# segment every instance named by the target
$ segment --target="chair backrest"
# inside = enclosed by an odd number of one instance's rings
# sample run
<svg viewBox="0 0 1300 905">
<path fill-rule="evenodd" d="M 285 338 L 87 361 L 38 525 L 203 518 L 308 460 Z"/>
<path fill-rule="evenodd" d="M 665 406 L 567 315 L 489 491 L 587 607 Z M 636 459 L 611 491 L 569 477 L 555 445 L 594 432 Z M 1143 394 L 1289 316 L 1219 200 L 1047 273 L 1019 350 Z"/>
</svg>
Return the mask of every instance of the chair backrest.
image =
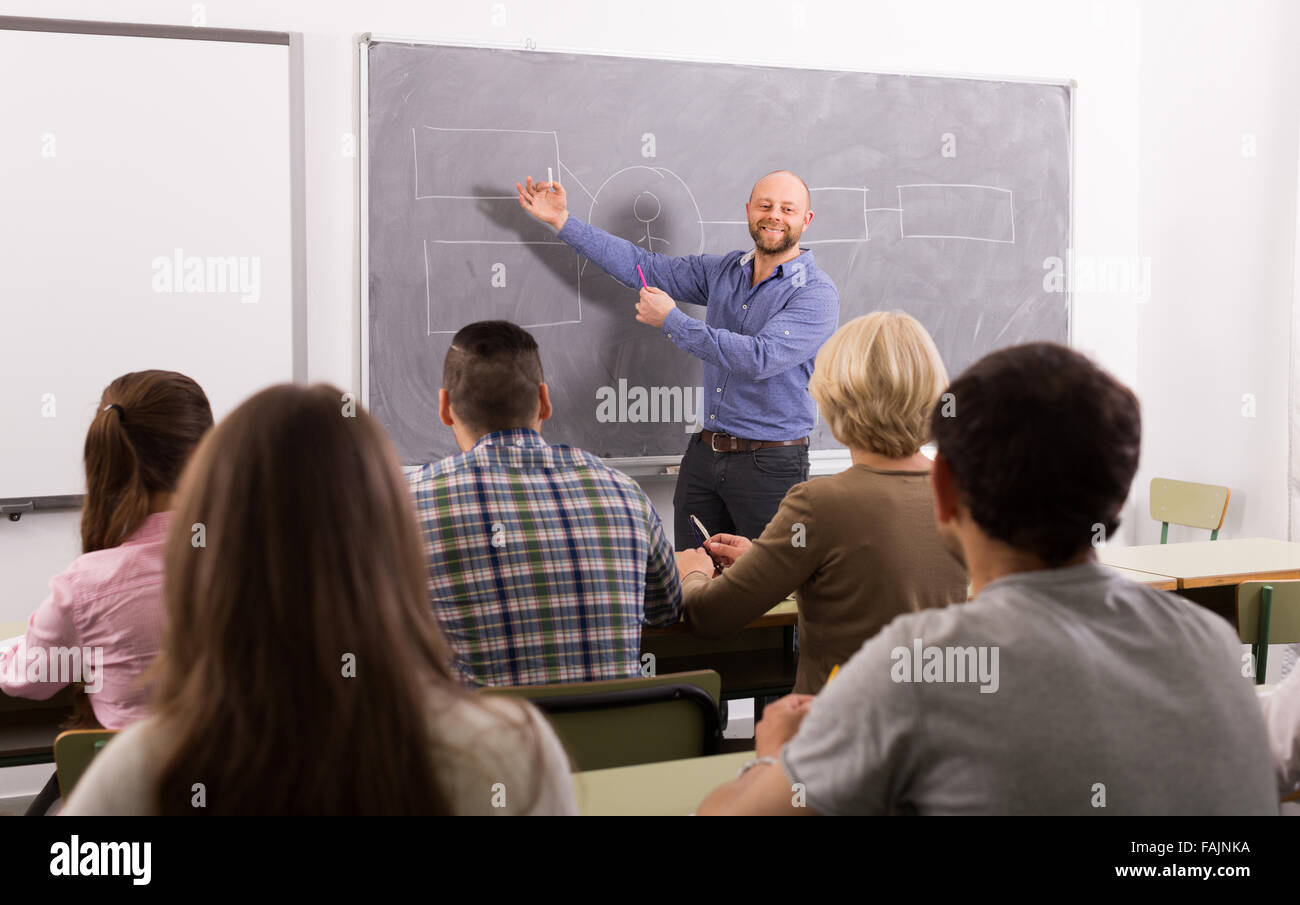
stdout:
<svg viewBox="0 0 1300 905">
<path fill-rule="evenodd" d="M 580 683 L 484 688 L 480 694 L 505 694 L 527 698 L 547 716 L 574 761 L 576 770 L 591 770 L 717 754 L 721 734 L 718 702 L 721 691 L 721 676 L 711 669 L 650 677 Z"/>
<path fill-rule="evenodd" d="M 1236 613 L 1239 638 L 1242 642 L 1251 644 L 1255 658 L 1256 684 L 1264 684 L 1267 665 L 1268 644 L 1287 644 L 1300 642 L 1300 580 L 1279 581 L 1247 581 L 1238 586 L 1236 600 Z"/>
<path fill-rule="evenodd" d="M 75 786 L 89 766 L 91 761 L 117 732 L 117 730 L 96 729 L 98 730 L 71 730 L 60 733 L 56 738 L 54 744 L 54 754 L 61 797 L 66 801 Z"/>
<path fill-rule="evenodd" d="M 1161 543 L 1166 543 L 1169 523 L 1200 528 L 1212 531 L 1210 540 L 1215 540 L 1224 520 L 1230 495 L 1230 489 L 1222 486 L 1180 481 L 1163 478 L 1152 478 L 1150 485 L 1150 515 L 1162 524 Z"/>
</svg>

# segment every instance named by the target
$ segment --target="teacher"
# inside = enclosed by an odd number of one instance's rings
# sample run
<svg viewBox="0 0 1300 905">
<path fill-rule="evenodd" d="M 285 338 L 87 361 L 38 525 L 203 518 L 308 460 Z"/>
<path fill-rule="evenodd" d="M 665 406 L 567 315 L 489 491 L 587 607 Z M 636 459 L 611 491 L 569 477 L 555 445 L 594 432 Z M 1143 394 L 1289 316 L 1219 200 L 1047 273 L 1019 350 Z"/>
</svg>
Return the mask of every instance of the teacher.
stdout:
<svg viewBox="0 0 1300 905">
<path fill-rule="evenodd" d="M 797 243 L 814 218 L 807 184 L 791 171 L 778 170 L 759 179 L 744 208 L 754 248 L 724 254 L 671 257 L 653 252 L 570 216 L 563 186 L 550 182 L 516 184 L 522 208 L 558 231 L 558 237 L 629 288 L 642 286 L 638 265 L 648 285 L 640 290 L 635 320 L 658 329 L 669 342 L 703 361 L 704 399 L 701 415 L 704 429 L 692 436 L 684 455 L 674 496 L 675 545 L 679 551 L 701 545 L 689 517 L 696 515 L 709 532 L 758 537 L 791 487 L 807 479 L 809 437 L 817 412 L 807 389 L 817 351 L 837 328 L 839 295 L 830 278 L 816 266 L 812 252 Z M 707 307 L 703 324 L 678 309 L 678 300 Z"/>
</svg>

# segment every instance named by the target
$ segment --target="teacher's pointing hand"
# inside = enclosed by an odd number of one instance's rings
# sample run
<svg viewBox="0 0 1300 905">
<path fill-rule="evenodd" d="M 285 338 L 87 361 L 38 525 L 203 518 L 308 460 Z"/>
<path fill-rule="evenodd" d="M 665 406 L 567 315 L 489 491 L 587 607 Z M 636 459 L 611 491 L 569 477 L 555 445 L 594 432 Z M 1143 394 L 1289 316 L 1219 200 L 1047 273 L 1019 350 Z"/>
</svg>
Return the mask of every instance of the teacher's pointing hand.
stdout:
<svg viewBox="0 0 1300 905">
<path fill-rule="evenodd" d="M 661 327 L 669 313 L 676 307 L 674 300 L 660 289 L 653 287 L 645 287 L 640 290 L 639 300 L 636 306 L 636 321 L 656 327 Z"/>
<path fill-rule="evenodd" d="M 527 177 L 524 184 L 516 183 L 516 187 L 519 193 L 519 204 L 531 215 L 558 230 L 562 229 L 568 217 L 566 192 L 558 182 L 542 182 L 534 183 L 531 177 Z"/>
</svg>

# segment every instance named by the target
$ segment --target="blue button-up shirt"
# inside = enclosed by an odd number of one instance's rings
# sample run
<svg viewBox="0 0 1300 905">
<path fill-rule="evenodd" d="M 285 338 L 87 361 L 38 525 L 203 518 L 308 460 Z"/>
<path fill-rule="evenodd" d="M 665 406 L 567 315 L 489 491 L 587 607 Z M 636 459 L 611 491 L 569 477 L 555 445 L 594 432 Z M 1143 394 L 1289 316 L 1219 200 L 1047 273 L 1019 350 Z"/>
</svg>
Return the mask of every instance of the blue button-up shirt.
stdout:
<svg viewBox="0 0 1300 905">
<path fill-rule="evenodd" d="M 801 249 L 799 256 L 780 265 L 759 286 L 752 286 L 754 252 L 674 257 L 651 252 L 569 215 L 558 237 L 630 288 L 641 288 L 636 266 L 640 265 L 648 283 L 668 293 L 675 301 L 707 306 L 706 319 L 703 323 L 674 308 L 660 330 L 677 347 L 702 360 L 704 388 L 703 426 L 710 430 L 755 440 L 789 440 L 807 436 L 815 423 L 816 407 L 807 389 L 817 351 L 836 329 L 839 313 L 839 293 L 830 278 L 816 266 L 812 252 Z"/>
</svg>

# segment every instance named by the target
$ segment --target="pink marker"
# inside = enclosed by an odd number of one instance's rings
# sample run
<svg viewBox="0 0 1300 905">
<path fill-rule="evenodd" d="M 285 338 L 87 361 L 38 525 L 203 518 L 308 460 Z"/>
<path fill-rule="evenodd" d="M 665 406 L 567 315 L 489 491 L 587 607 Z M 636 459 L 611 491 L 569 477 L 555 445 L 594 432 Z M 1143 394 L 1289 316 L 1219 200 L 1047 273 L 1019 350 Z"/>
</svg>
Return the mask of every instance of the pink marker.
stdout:
<svg viewBox="0 0 1300 905">
<path fill-rule="evenodd" d="M 645 278 L 641 269 L 640 265 L 636 265 L 637 272 L 641 279 L 644 287 L 648 288 Z"/>
</svg>

